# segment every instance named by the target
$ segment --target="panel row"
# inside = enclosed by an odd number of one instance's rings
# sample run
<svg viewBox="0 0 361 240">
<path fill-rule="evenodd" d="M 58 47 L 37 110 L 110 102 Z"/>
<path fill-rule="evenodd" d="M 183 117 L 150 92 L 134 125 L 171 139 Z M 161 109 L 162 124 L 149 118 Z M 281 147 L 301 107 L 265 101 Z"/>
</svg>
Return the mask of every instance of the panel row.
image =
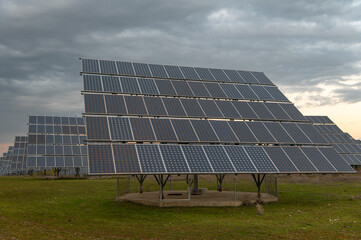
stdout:
<svg viewBox="0 0 361 240">
<path fill-rule="evenodd" d="M 361 154 L 356 154 L 358 155 L 352 154 L 341 154 L 342 158 L 350 165 L 357 166 L 361 165 Z"/>
<path fill-rule="evenodd" d="M 16 149 L 25 148 L 27 144 L 28 140 L 25 141 L 27 142 L 15 142 L 14 145 L 14 149 Z"/>
<path fill-rule="evenodd" d="M 56 146 L 50 145 L 28 145 L 28 156 L 33 155 L 46 155 L 55 156 L 53 155 L 62 156 L 83 155 L 87 155 L 87 147 L 85 146 L 79 146 L 75 145 L 71 146 L 67 146 L 55 145 Z"/>
<path fill-rule="evenodd" d="M 269 147 L 251 146 L 193 145 L 167 145 L 143 144 L 133 145 L 129 144 L 95 145 L 90 144 L 89 147 L 89 162 L 90 174 L 146 174 L 169 173 L 173 174 L 196 173 L 283 173 L 316 172 L 353 172 L 353 169 L 337 154 L 333 148 L 297 147 Z"/>
<path fill-rule="evenodd" d="M 85 144 L 86 137 L 84 134 L 83 136 L 77 135 L 29 135 L 29 144 L 35 144 L 62 145 L 72 145 Z"/>
<path fill-rule="evenodd" d="M 84 121 L 82 117 L 67 117 L 47 116 L 29 116 L 29 123 L 32 124 L 46 124 L 65 125 L 84 125 Z"/>
<path fill-rule="evenodd" d="M 329 125 L 331 124 L 326 125 L 324 124 L 319 125 L 315 124 L 313 124 L 316 129 L 321 133 L 342 133 L 342 131 L 337 125 L 333 124 Z M 308 117 L 307 115 L 306 118 Z"/>
<path fill-rule="evenodd" d="M 338 153 L 353 153 L 355 154 L 360 153 L 361 155 L 361 146 L 357 144 L 332 144 Z"/>
<path fill-rule="evenodd" d="M 321 135 L 330 143 L 353 143 L 353 141 L 349 136 L 347 133 L 335 133 L 331 134 L 325 133 Z"/>
<path fill-rule="evenodd" d="M 26 167 L 31 169 L 32 168 L 43 168 L 64 167 L 87 167 L 88 165 L 88 160 L 86 156 L 77 156 L 73 157 L 67 156 L 66 157 L 60 156 L 52 157 L 54 156 L 46 156 L 48 157 L 40 156 L 29 156 L 26 161 Z"/>
<path fill-rule="evenodd" d="M 86 134 L 85 130 L 85 126 L 80 126 L 78 125 L 72 126 L 62 125 L 64 126 L 58 125 L 40 125 L 42 124 L 35 125 L 31 124 L 29 125 L 28 126 L 28 133 L 33 134 L 31 133 L 50 134 L 69 134 L 73 135 L 82 134 Z"/>
<path fill-rule="evenodd" d="M 86 59 L 82 59 L 82 72 L 89 73 L 98 73 L 116 75 L 138 76 L 147 77 L 178 79 L 203 80 L 208 81 L 233 82 L 237 82 L 255 84 L 262 84 L 273 85 L 273 83 L 267 78 L 265 74 L 261 72 L 218 69 L 208 68 L 192 67 L 176 66 L 140 63 L 136 63 L 117 61 Z"/>
<path fill-rule="evenodd" d="M 27 136 L 16 136 L 15 139 L 15 143 L 27 143 L 28 139 L 27 140 Z"/>
<path fill-rule="evenodd" d="M 143 78 L 119 77 L 109 76 L 83 75 L 84 91 L 100 92 L 121 93 L 170 96 L 216 98 L 228 99 L 274 101 L 289 102 L 289 101 L 276 86 L 264 86 L 228 83 L 216 83 L 206 82 L 208 83 L 190 81 L 166 80 Z"/>
<path fill-rule="evenodd" d="M 335 124 L 328 118 L 330 117 L 324 116 L 306 116 L 306 118 L 312 123 L 314 123 L 319 124 L 317 123 L 324 124 Z"/>
<path fill-rule="evenodd" d="M 299 121 L 306 121 L 304 117 L 293 104 L 274 103 L 231 101 L 178 98 L 173 98 L 133 96 L 112 95 L 92 94 L 84 94 L 85 106 L 85 112 L 88 114 L 104 114 L 146 116 L 164 116 L 177 117 L 200 118 L 241 119 L 255 120 L 256 119 L 268 120 Z"/>
<path fill-rule="evenodd" d="M 234 121 L 200 120 L 178 119 L 142 118 L 114 117 L 86 117 L 88 134 L 87 139 L 91 141 L 102 141 L 106 140 L 121 141 L 136 141 L 140 142 L 147 141 L 170 142 L 217 142 L 240 143 L 276 143 L 299 144 L 328 144 L 316 130 L 315 130 L 311 124 L 305 123 L 284 123 L 268 122 Z"/>
</svg>

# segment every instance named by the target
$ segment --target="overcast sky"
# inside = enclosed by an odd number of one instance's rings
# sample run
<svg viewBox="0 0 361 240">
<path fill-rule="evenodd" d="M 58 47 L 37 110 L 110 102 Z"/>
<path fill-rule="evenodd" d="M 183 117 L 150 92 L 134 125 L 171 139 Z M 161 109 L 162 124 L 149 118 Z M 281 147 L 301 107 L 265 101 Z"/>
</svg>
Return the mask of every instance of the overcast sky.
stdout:
<svg viewBox="0 0 361 240">
<path fill-rule="evenodd" d="M 9 1 L 1 0 L 0 5 L 0 143 L 3 147 L 13 140 L 15 135 L 22 135 L 26 133 L 26 115 L 80 115 L 84 111 L 83 102 L 80 92 L 82 88 L 79 57 L 120 60 L 178 65 L 212 67 L 263 71 L 295 104 L 305 114 L 328 115 L 344 130 L 356 138 L 361 138 L 361 1 L 239 1 L 193 1 L 170 0 L 148 1 L 102 1 L 94 0 L 84 1 L 62 0 L 52 1 L 38 0 L 34 1 L 24 0 Z"/>
</svg>

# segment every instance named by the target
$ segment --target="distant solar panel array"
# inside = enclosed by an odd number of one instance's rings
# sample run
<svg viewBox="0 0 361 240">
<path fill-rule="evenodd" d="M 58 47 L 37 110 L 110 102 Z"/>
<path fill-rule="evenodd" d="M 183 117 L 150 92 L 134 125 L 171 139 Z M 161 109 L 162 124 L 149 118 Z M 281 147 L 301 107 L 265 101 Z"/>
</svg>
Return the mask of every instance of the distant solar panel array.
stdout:
<svg viewBox="0 0 361 240">
<path fill-rule="evenodd" d="M 344 133 L 337 125 L 326 116 L 305 116 L 309 121 L 313 123 L 313 125 L 317 130 L 335 149 L 345 160 L 349 164 L 354 166 L 361 165 L 361 146 L 359 142 L 351 137 L 348 133 Z"/>
<path fill-rule="evenodd" d="M 263 73 L 246 71 L 187 67 L 86 59 L 82 59 L 85 109 L 90 174 L 149 174 L 182 173 L 254 173 L 353 172 L 352 169 L 294 106 Z"/>
<path fill-rule="evenodd" d="M 69 169 L 80 168 L 82 172 L 86 172 L 88 164 L 87 155 L 87 147 L 85 146 L 86 132 L 85 126 L 83 118 L 75 117 L 40 116 L 29 116 L 28 131 L 28 144 L 26 166 L 29 169 L 42 169 L 65 168 Z"/>
<path fill-rule="evenodd" d="M 11 160 L 14 149 L 14 146 L 9 146 L 7 152 L 3 154 L 2 160 L 0 164 L 0 175 L 7 175 L 11 174 Z"/>
<path fill-rule="evenodd" d="M 10 173 L 13 174 L 18 174 L 23 173 L 24 169 L 25 169 L 27 152 L 27 144 L 28 140 L 27 136 L 16 136 L 15 138 L 13 152 L 10 158 L 11 164 L 11 168 Z"/>
</svg>

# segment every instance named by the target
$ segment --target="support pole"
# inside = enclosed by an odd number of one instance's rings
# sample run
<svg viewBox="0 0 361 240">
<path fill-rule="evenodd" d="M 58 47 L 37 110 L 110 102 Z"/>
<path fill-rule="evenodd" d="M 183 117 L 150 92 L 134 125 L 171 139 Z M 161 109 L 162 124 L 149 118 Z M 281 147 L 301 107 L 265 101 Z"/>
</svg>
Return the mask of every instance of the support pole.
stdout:
<svg viewBox="0 0 361 240">
<path fill-rule="evenodd" d="M 235 173 L 234 180 L 234 201 L 237 201 L 237 195 L 236 184 L 236 180 L 237 176 Z"/>
<path fill-rule="evenodd" d="M 192 194 L 197 195 L 201 194 L 200 193 L 198 186 L 198 176 L 199 175 L 195 174 L 193 176 L 193 185 Z"/>
<path fill-rule="evenodd" d="M 216 189 L 220 192 L 224 191 L 223 190 L 223 181 L 225 177 L 226 174 L 216 174 L 218 189 Z"/>
<path fill-rule="evenodd" d="M 164 199 L 164 195 L 163 193 L 164 187 L 169 179 L 171 175 L 168 175 L 166 179 L 164 181 L 163 175 L 158 175 L 158 178 L 157 175 L 154 175 L 154 176 L 156 180 L 159 185 L 160 191 L 160 197 L 159 195 L 160 200 L 163 200 Z"/>
<path fill-rule="evenodd" d="M 119 179 L 117 176 L 116 181 L 116 200 L 118 198 L 119 194 Z"/>
<path fill-rule="evenodd" d="M 257 174 L 257 178 L 255 174 L 252 174 L 252 176 L 257 186 L 257 202 L 260 203 L 261 199 L 261 185 L 266 175 L 267 174 L 263 174 L 262 178 L 261 175 L 262 174 Z"/>
<path fill-rule="evenodd" d="M 139 191 L 142 195 L 143 191 L 143 183 L 146 177 L 146 175 L 138 175 L 140 176 L 136 175 L 136 177 L 140 185 Z"/>
</svg>

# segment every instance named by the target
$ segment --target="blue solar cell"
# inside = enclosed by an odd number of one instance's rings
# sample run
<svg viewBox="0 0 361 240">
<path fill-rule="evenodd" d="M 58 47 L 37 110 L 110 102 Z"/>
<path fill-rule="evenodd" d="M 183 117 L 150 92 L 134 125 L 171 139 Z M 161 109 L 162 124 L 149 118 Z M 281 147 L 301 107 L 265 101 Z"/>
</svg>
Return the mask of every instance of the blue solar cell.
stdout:
<svg viewBox="0 0 361 240">
<path fill-rule="evenodd" d="M 124 98 L 127 108 L 129 116 L 130 115 L 146 115 L 148 114 L 142 97 L 136 96 L 124 96 Z"/>
<path fill-rule="evenodd" d="M 318 148 L 318 150 L 322 153 L 324 157 L 326 157 L 336 170 L 340 172 L 354 172 L 353 168 L 348 165 L 341 157 L 333 148 Z"/>
<path fill-rule="evenodd" d="M 218 145 L 212 146 L 208 145 L 204 145 L 206 146 L 203 146 L 203 149 L 206 154 L 211 165 L 215 173 L 219 173 L 234 172 L 236 171 L 233 166 L 222 146 Z"/>
<path fill-rule="evenodd" d="M 125 62 L 117 61 L 116 63 L 118 71 L 119 74 L 122 75 L 130 75 L 134 76 L 135 74 L 135 73 L 133 69 L 132 64 L 129 62 Z"/>
<path fill-rule="evenodd" d="M 307 157 L 313 164 L 318 170 L 320 172 L 336 172 L 336 171 L 333 167 L 321 153 L 317 148 L 313 147 L 302 147 L 300 148 Z"/>
<path fill-rule="evenodd" d="M 223 146 L 223 147 L 236 170 L 236 172 L 244 172 L 253 173 L 257 172 L 257 171 L 252 163 L 249 158 L 247 154 L 242 146 Z"/>
<path fill-rule="evenodd" d="M 104 95 L 107 109 L 107 113 L 110 114 L 126 115 L 127 113 L 125 104 L 123 96 L 119 95 Z"/>
<path fill-rule="evenodd" d="M 226 75 L 227 75 L 231 82 L 245 83 L 245 82 L 242 77 L 238 74 L 236 70 L 224 70 L 226 69 L 223 70 Z"/>
<path fill-rule="evenodd" d="M 210 68 L 209 70 L 214 77 L 216 81 L 225 82 L 230 82 L 229 78 L 227 76 L 222 69 L 212 69 Z"/>
<path fill-rule="evenodd" d="M 188 82 L 188 83 L 191 89 L 196 97 L 208 97 L 212 96 L 210 94 L 202 82 L 190 82 L 192 81 Z"/>
<path fill-rule="evenodd" d="M 290 173 L 299 172 L 285 153 L 282 149 L 281 147 L 264 147 L 264 148 L 268 155 L 276 166 L 280 172 L 286 173 Z"/>
<path fill-rule="evenodd" d="M 271 112 L 276 119 L 281 120 L 289 120 L 291 119 L 285 111 L 280 107 L 278 103 L 264 103 L 265 107 Z"/>
<path fill-rule="evenodd" d="M 194 68 L 201 80 L 204 80 L 215 81 L 214 77 L 213 76 L 207 68 L 202 68 L 196 67 Z"/>
<path fill-rule="evenodd" d="M 184 108 L 187 113 L 188 117 L 205 117 L 205 115 L 196 99 L 181 99 L 182 104 Z"/>
<path fill-rule="evenodd" d="M 64 155 L 64 151 L 63 146 L 56 145 L 55 148 L 55 155 Z M 38 153 L 39 155 L 39 145 L 37 151 Z M 42 152 L 41 154 L 46 154 Z M 45 148 L 44 149 L 45 151 Z"/>
<path fill-rule="evenodd" d="M 141 89 L 141 91 L 143 94 L 158 95 L 159 95 L 158 89 L 157 88 L 153 79 L 143 78 L 138 78 L 138 82 Z"/>
<path fill-rule="evenodd" d="M 45 157 L 39 157 L 38 155 L 37 160 L 37 167 L 45 167 L 46 166 L 45 163 L 46 165 L 45 161 Z M 62 166 L 64 165 L 59 165 Z"/>
<path fill-rule="evenodd" d="M 154 116 L 167 116 L 167 113 L 164 106 L 162 101 L 161 98 L 149 97 L 144 97 L 144 101 L 148 111 L 148 114 Z"/>
<path fill-rule="evenodd" d="M 204 84 L 208 91 L 211 95 L 212 97 L 217 98 L 227 98 L 226 94 L 225 94 L 221 88 L 218 83 L 204 83 Z"/>
<path fill-rule="evenodd" d="M 207 118 L 224 118 L 223 114 L 221 112 L 217 106 L 214 101 L 210 100 L 198 100 L 198 102 L 201 106 L 201 109 L 202 107 L 204 113 Z"/>
<path fill-rule="evenodd" d="M 259 83 L 257 79 L 248 71 L 236 71 L 239 73 L 246 83 L 253 83 L 257 84 Z"/>
<path fill-rule="evenodd" d="M 119 79 L 118 77 L 110 76 L 102 76 L 102 80 L 105 93 L 106 92 L 112 92 L 119 93 L 123 92 L 120 84 Z"/>
<path fill-rule="evenodd" d="M 53 119 L 53 117 L 51 116 L 46 116 L 45 119 L 45 123 L 48 124 L 54 124 Z"/>
<path fill-rule="evenodd" d="M 211 125 L 210 125 L 209 121 L 205 120 L 190 120 L 196 133 L 197 133 L 198 137 L 201 142 L 218 142 L 219 140 L 217 137 L 217 136 L 213 130 Z"/>
<path fill-rule="evenodd" d="M 230 101 L 221 101 L 215 100 L 215 102 L 221 111 L 225 118 L 234 119 L 240 119 L 241 117 Z"/>
<path fill-rule="evenodd" d="M 297 147 L 283 147 L 282 149 L 284 150 L 287 155 L 301 172 L 317 172 L 317 170 L 312 164 L 303 152 Z"/>
<path fill-rule="evenodd" d="M 107 120 L 105 117 L 86 117 L 87 137 L 87 139 L 92 140 L 105 140 L 110 139 L 109 134 L 109 130 Z"/>
<path fill-rule="evenodd" d="M 72 146 L 64 146 L 64 155 L 73 155 Z"/>
<path fill-rule="evenodd" d="M 162 100 L 165 106 L 169 116 L 187 116 L 181 103 L 179 99 L 177 98 L 162 98 Z"/>
<path fill-rule="evenodd" d="M 135 94 L 137 93 L 141 93 L 138 83 L 136 78 L 122 77 L 119 78 L 122 88 L 123 92 L 126 93 L 131 93 Z"/>
<path fill-rule="evenodd" d="M 77 125 L 77 121 L 75 117 L 70 117 L 69 120 L 70 125 Z"/>
<path fill-rule="evenodd" d="M 176 94 L 175 90 L 172 85 L 170 80 L 163 80 L 155 79 L 155 82 L 160 94 L 161 95 L 165 95 L 176 96 Z"/>
<path fill-rule="evenodd" d="M 229 121 L 228 123 L 239 140 L 239 142 L 244 143 L 257 143 L 258 141 L 255 137 L 253 133 L 251 131 L 247 126 L 245 122 L 237 121 Z"/>
<path fill-rule="evenodd" d="M 182 142 L 198 142 L 199 140 L 189 120 L 187 119 L 172 119 L 171 121 L 173 126 L 175 130 L 179 141 Z"/>
<path fill-rule="evenodd" d="M 117 74 L 117 71 L 116 66 L 114 61 L 103 60 L 99 60 L 99 62 L 101 73 L 110 74 Z"/>
<path fill-rule="evenodd" d="M 304 133 L 300 130 L 295 123 L 281 123 L 282 126 L 286 131 L 293 139 L 297 144 L 307 143 L 311 143 L 311 142 Z"/>
<path fill-rule="evenodd" d="M 271 160 L 268 156 L 263 148 L 263 147 L 246 146 L 242 147 L 244 148 L 247 154 L 259 172 L 278 172 L 278 171 L 274 165 Z"/>
<path fill-rule="evenodd" d="M 181 147 L 183 151 L 189 166 L 191 172 L 194 173 L 213 173 L 213 171 L 202 148 L 201 146 L 193 145 L 181 145 Z"/>
<path fill-rule="evenodd" d="M 46 159 L 46 166 L 49 167 L 55 167 L 55 157 L 51 157 L 47 156 Z"/>
<path fill-rule="evenodd" d="M 270 85 L 274 85 L 269 79 L 263 72 L 251 72 L 252 75 L 256 78 L 259 83 L 264 84 Z"/>
<path fill-rule="evenodd" d="M 156 137 L 158 141 L 165 141 L 176 142 L 177 140 L 177 138 L 174 131 L 170 121 L 169 119 L 151 119 L 151 121 Z"/>
<path fill-rule="evenodd" d="M 109 117 L 108 119 L 109 123 L 109 130 L 111 135 L 111 139 L 114 140 L 121 140 L 128 141 L 133 140 L 132 132 L 128 118 Z"/>
<path fill-rule="evenodd" d="M 55 144 L 54 137 L 54 135 L 48 135 L 44 136 L 46 137 L 46 144 Z"/>
<path fill-rule="evenodd" d="M 200 79 L 193 67 L 181 67 L 183 66 L 179 67 L 185 78 L 185 79 L 196 80 L 200 80 Z"/>
<path fill-rule="evenodd" d="M 219 85 L 225 93 L 229 99 L 244 99 L 243 97 L 235 87 L 233 84 L 229 84 L 221 83 Z"/>
<path fill-rule="evenodd" d="M 228 124 L 227 121 L 209 121 L 211 124 L 218 137 L 221 142 L 235 142 L 233 143 L 239 142 L 233 131 Z"/>
<path fill-rule="evenodd" d="M 136 147 L 138 154 L 141 167 L 143 173 L 166 173 L 166 170 L 163 163 L 162 158 L 160 154 L 159 147 L 158 145 L 154 145 L 140 144 L 141 145 L 136 145 Z"/>
<path fill-rule="evenodd" d="M 171 81 L 172 84 L 177 93 L 177 96 L 194 96 L 191 90 L 186 81 Z"/>
<path fill-rule="evenodd" d="M 152 141 L 156 140 L 155 137 L 152 127 L 150 123 L 150 120 L 146 118 L 130 118 L 130 121 L 133 133 L 134 139 L 140 141 L 144 140 L 145 141 Z"/>
<path fill-rule="evenodd" d="M 150 64 L 148 65 L 152 73 L 152 75 L 153 77 L 168 78 L 168 76 L 163 66 L 164 65 Z"/>
<path fill-rule="evenodd" d="M 40 124 L 45 124 L 45 117 L 43 116 L 37 116 L 37 123 Z"/>
<path fill-rule="evenodd" d="M 74 166 L 73 159 L 72 157 L 66 156 L 68 157 L 64 157 L 65 161 L 65 167 L 73 167 Z"/>
<path fill-rule="evenodd" d="M 152 75 L 149 69 L 148 64 L 142 63 L 133 63 L 133 65 L 136 75 L 139 76 L 149 77 L 152 76 Z"/>
<path fill-rule="evenodd" d="M 85 107 L 85 112 L 88 113 L 106 113 L 105 108 L 103 95 L 95 94 L 86 94 L 84 95 Z"/>
<path fill-rule="evenodd" d="M 307 120 L 293 104 L 280 104 L 280 105 L 291 118 L 291 119 L 301 121 L 307 121 Z"/>
<path fill-rule="evenodd" d="M 47 145 L 45 150 L 45 154 L 48 155 L 54 155 L 55 153 L 55 147 L 53 146 L 49 146 Z"/>
<path fill-rule="evenodd" d="M 164 69 L 165 68 L 167 72 L 169 77 L 171 78 L 178 79 L 184 79 L 184 77 L 178 66 L 174 66 L 164 65 Z"/>
<path fill-rule="evenodd" d="M 274 100 L 271 95 L 267 92 L 263 86 L 257 86 L 253 85 L 249 87 L 255 92 L 255 94 L 260 98 L 258 99 L 272 101 Z"/>
<path fill-rule="evenodd" d="M 324 144 L 328 142 L 316 131 L 316 129 L 311 125 L 313 124 L 297 124 L 297 125 L 307 136 L 313 143 L 319 143 Z"/>
<path fill-rule="evenodd" d="M 259 142 L 266 143 L 273 143 L 277 142 L 262 123 L 263 122 L 246 122 L 247 125 L 256 137 L 257 138 Z"/>
<path fill-rule="evenodd" d="M 160 145 L 160 150 L 168 173 L 189 173 L 190 171 L 182 151 L 180 145 Z"/>
<path fill-rule="evenodd" d="M 73 158 L 72 156 L 74 167 L 83 167 L 82 162 L 82 160 L 80 156 L 74 156 Z"/>
<path fill-rule="evenodd" d="M 244 99 L 255 100 L 259 100 L 259 98 L 253 91 L 250 87 L 251 86 L 240 84 L 236 84 L 234 85 L 244 98 Z"/>
<path fill-rule="evenodd" d="M 236 109 L 240 115 L 242 119 L 257 119 L 259 118 L 249 105 L 247 102 L 233 101 L 232 103 L 233 105 Z"/>
<path fill-rule="evenodd" d="M 69 118 L 67 117 L 61 117 L 61 121 L 63 125 L 68 125 L 69 123 Z"/>
<path fill-rule="evenodd" d="M 37 119 L 36 116 L 29 116 L 29 123 L 32 124 L 36 124 L 37 123 Z"/>
<path fill-rule="evenodd" d="M 275 118 L 271 112 L 267 109 L 264 103 L 260 102 L 250 102 L 249 104 L 250 106 L 253 110 L 258 116 L 261 119 L 267 120 L 271 120 L 275 119 Z"/>
<path fill-rule="evenodd" d="M 114 160 L 116 169 L 116 173 L 131 173 L 135 174 L 141 172 L 139 163 L 136 151 L 135 145 L 127 144 L 118 144 L 113 146 Z"/>
<path fill-rule="evenodd" d="M 37 132 L 36 127 L 36 125 L 29 125 L 28 128 L 28 133 L 36 133 Z"/>
<path fill-rule="evenodd" d="M 89 144 L 88 147 L 89 157 L 88 155 L 89 163 L 89 173 L 94 174 L 110 174 L 115 173 L 114 166 L 113 156 L 112 152 L 111 145 L 104 145 L 96 144 L 98 145 Z"/>
<path fill-rule="evenodd" d="M 263 123 L 265 126 L 276 140 L 277 142 L 282 143 L 294 143 L 293 139 L 289 136 L 287 132 L 284 130 L 280 124 L 281 123 L 265 122 Z"/>
<path fill-rule="evenodd" d="M 99 73 L 100 71 L 99 72 L 99 67 L 98 60 L 88 59 L 82 59 L 82 64 L 83 72 L 92 73 Z"/>
<path fill-rule="evenodd" d="M 276 87 L 264 86 L 266 87 L 264 87 L 267 92 L 272 96 L 275 101 L 288 102 L 289 102 L 289 101 L 281 91 Z"/>
<path fill-rule="evenodd" d="M 64 167 L 64 157 L 57 156 L 56 158 L 55 156 L 55 163 L 56 167 Z M 36 158 L 39 159 L 39 158 L 40 157 Z"/>
</svg>

